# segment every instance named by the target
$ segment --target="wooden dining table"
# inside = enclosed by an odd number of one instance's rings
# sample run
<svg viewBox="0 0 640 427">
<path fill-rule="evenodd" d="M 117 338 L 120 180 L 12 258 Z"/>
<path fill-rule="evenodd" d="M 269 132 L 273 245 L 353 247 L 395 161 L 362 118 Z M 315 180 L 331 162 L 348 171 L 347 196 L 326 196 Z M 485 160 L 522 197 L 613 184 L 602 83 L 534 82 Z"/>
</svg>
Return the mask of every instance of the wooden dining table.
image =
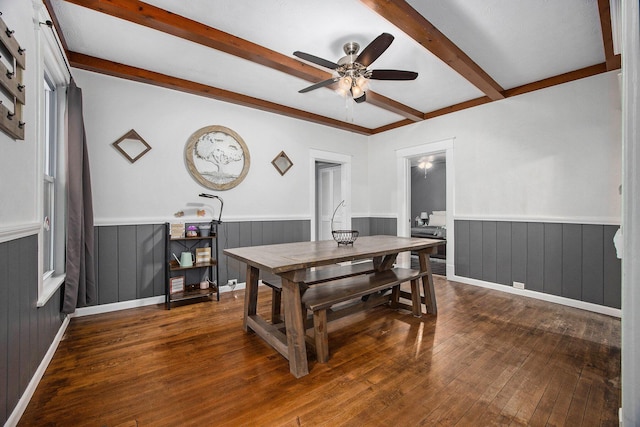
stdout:
<svg viewBox="0 0 640 427">
<path fill-rule="evenodd" d="M 420 271 L 427 273 L 422 277 L 423 301 L 428 314 L 437 315 L 437 307 L 429 255 L 437 252 L 437 247 L 446 243 L 442 240 L 379 235 L 359 237 L 352 245 L 339 245 L 334 241 L 315 241 L 244 247 L 224 249 L 225 255 L 247 264 L 246 285 L 244 303 L 243 329 L 248 332 L 252 330 L 288 360 L 291 372 L 297 379 L 309 373 L 305 339 L 305 322 L 301 308 L 301 296 L 305 289 L 304 280 L 311 268 L 372 258 L 375 271 L 384 271 L 392 268 L 399 253 L 407 251 L 418 252 Z M 282 302 L 285 315 L 285 333 L 257 313 L 257 304 L 259 277 L 261 271 L 280 276 L 282 283 Z"/>
</svg>

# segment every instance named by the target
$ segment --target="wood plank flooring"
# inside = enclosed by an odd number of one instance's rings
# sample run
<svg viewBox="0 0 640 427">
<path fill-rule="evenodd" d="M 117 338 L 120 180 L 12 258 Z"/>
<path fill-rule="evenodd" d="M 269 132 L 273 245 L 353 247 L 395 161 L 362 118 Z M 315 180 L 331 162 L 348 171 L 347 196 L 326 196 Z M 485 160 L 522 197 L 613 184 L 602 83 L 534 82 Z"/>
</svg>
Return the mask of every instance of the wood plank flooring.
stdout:
<svg viewBox="0 0 640 427">
<path fill-rule="evenodd" d="M 452 282 L 435 276 L 438 316 L 413 317 L 409 312 L 380 307 L 336 321 L 329 326 L 330 358 L 328 364 L 319 364 L 311 357 L 309 375 L 297 380 L 290 374 L 287 361 L 255 335 L 241 330 L 243 290 L 222 294 L 220 302 L 206 302 L 182 306 L 168 311 L 158 305 L 72 319 L 67 332 L 21 420 L 22 426 L 367 426 L 485 426 L 490 425 L 521 426 L 617 426 L 620 401 L 620 320 L 558 305 Z M 265 287 L 259 294 L 259 312 L 268 318 L 271 292 Z"/>
</svg>

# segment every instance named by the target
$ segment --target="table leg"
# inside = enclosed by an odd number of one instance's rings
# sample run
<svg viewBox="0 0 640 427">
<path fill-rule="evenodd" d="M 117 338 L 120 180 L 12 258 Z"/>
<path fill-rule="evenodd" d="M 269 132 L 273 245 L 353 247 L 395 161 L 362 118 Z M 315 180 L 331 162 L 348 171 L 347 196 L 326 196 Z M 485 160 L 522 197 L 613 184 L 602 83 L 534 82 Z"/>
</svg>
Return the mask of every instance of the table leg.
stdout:
<svg viewBox="0 0 640 427">
<path fill-rule="evenodd" d="M 373 260 L 374 268 L 378 271 L 382 271 L 387 270 L 393 268 L 393 264 L 394 264 L 397 258 L 398 254 L 394 253 L 395 254 L 389 254 L 382 257 L 374 257 Z"/>
<path fill-rule="evenodd" d="M 435 292 L 429 255 L 436 252 L 438 248 L 430 248 L 419 252 L 420 271 L 428 273 L 421 278 L 424 292 L 424 301 L 426 308 L 427 314 L 437 314 L 437 308 Z"/>
<path fill-rule="evenodd" d="M 246 280 L 245 297 L 244 307 L 243 326 L 244 332 L 248 331 L 247 321 L 248 317 L 257 314 L 257 308 L 258 286 L 259 269 L 248 265 L 247 268 Z"/>
<path fill-rule="evenodd" d="M 282 290 L 283 306 L 285 317 L 285 323 L 287 342 L 288 358 L 290 367 L 290 371 L 297 379 L 308 374 L 308 364 L 306 350 L 304 321 L 301 308 L 301 297 L 299 284 L 292 281 L 282 276 Z"/>
</svg>

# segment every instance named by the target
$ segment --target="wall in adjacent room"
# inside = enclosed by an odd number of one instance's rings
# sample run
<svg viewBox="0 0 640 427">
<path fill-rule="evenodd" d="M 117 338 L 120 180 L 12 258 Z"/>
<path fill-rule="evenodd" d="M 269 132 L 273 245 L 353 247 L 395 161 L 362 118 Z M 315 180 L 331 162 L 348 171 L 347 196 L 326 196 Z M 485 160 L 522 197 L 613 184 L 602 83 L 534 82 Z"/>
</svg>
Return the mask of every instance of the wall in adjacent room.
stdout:
<svg viewBox="0 0 640 427">
<path fill-rule="evenodd" d="M 410 218 L 415 219 L 422 212 L 430 214 L 434 211 L 446 211 L 446 162 L 439 162 L 433 164 L 432 168 L 428 170 L 426 175 L 423 169 L 416 167 L 411 167 L 411 214 Z"/>
</svg>

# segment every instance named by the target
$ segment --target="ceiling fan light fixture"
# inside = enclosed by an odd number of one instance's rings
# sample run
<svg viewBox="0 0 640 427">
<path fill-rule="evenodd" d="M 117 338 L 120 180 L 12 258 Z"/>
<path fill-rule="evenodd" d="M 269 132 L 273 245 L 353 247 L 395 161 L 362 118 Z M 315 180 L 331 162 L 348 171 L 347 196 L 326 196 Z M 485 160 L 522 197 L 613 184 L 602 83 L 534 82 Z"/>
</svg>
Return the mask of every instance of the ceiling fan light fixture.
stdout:
<svg viewBox="0 0 640 427">
<path fill-rule="evenodd" d="M 382 33 L 359 53 L 360 45 L 354 41 L 343 45 L 343 49 L 346 55 L 335 63 L 304 52 L 295 51 L 293 55 L 310 62 L 334 70 L 334 77 L 310 86 L 299 91 L 303 93 L 337 83 L 336 93 L 346 97 L 349 92 L 357 103 L 365 102 L 365 92 L 369 87 L 369 80 L 415 80 L 418 74 L 414 72 L 398 70 L 368 70 L 368 66 L 376 60 L 389 46 L 394 38 L 391 34 Z"/>
<path fill-rule="evenodd" d="M 345 76 L 340 79 L 339 84 L 340 89 L 342 89 L 346 92 L 347 91 L 351 88 L 353 80 L 348 76 Z"/>
<path fill-rule="evenodd" d="M 363 95 L 364 91 L 360 86 L 356 85 L 355 85 L 351 88 L 351 92 L 354 99 L 358 98 Z"/>
</svg>

